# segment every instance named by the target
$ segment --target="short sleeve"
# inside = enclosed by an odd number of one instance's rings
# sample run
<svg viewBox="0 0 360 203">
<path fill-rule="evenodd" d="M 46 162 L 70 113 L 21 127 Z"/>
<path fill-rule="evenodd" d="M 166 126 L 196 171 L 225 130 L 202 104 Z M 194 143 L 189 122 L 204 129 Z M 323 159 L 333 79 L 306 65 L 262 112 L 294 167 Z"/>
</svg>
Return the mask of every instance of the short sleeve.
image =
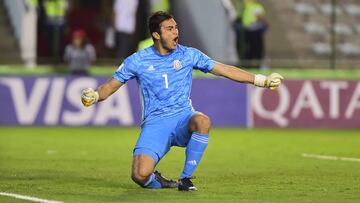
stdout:
<svg viewBox="0 0 360 203">
<path fill-rule="evenodd" d="M 135 69 L 136 71 L 136 67 L 134 64 L 131 60 L 132 59 L 128 58 L 124 60 L 124 61 L 119 67 L 115 73 L 114 72 L 113 78 L 119 81 L 124 84 L 129 80 L 133 79 L 136 75 Z"/>
<path fill-rule="evenodd" d="M 191 48 L 191 50 L 193 57 L 193 63 L 194 69 L 200 70 L 201 71 L 205 73 L 207 73 L 209 72 L 213 69 L 215 61 L 211 59 L 211 58 L 200 51 L 194 48 Z"/>
</svg>

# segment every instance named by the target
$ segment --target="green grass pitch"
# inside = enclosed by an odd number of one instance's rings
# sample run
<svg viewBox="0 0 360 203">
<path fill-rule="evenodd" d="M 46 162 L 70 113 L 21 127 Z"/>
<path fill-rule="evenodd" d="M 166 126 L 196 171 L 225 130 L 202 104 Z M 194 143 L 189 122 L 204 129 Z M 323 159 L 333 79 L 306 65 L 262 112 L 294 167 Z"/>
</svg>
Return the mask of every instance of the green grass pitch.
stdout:
<svg viewBox="0 0 360 203">
<path fill-rule="evenodd" d="M 200 191 L 188 193 L 170 189 L 157 190 L 143 189 L 134 184 L 130 178 L 132 151 L 139 132 L 139 128 L 75 128 L 55 127 L 51 128 L 31 127 L 2 127 L 0 131 L 0 192 L 6 192 L 65 202 L 360 202 L 360 162 L 333 160 L 325 160 L 302 157 L 304 153 L 360 158 L 360 132 L 355 130 L 248 129 L 213 129 L 207 151 L 195 174 L 196 178 L 194 182 Z M 181 172 L 184 160 L 184 149 L 174 147 L 156 168 L 167 177 L 177 179 Z M 1 196 L 0 202 L 28 202 Z"/>
</svg>

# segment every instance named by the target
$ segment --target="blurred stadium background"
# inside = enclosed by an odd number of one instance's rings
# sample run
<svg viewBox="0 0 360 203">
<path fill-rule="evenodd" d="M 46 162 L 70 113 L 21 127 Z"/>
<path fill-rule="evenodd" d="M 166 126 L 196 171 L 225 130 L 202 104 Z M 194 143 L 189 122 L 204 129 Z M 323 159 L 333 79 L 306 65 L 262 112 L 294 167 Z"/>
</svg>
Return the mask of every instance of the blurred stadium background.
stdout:
<svg viewBox="0 0 360 203">
<path fill-rule="evenodd" d="M 83 108 L 79 98 L 81 89 L 88 87 L 95 87 L 110 77 L 122 60 L 116 56 L 116 49 L 107 43 L 111 34 L 112 18 L 114 0 L 0 0 L 0 202 L 24 202 L 4 195 L 10 193 L 66 202 L 234 202 L 360 202 L 360 88 L 360 0 L 259 0 L 264 6 L 270 27 L 266 34 L 266 54 L 260 68 L 244 66 L 250 72 L 267 74 L 275 71 L 281 73 L 286 79 L 283 86 L 276 92 L 256 88 L 194 72 L 192 99 L 194 107 L 210 116 L 214 127 L 210 144 L 203 161 L 196 174 L 195 183 L 201 191 L 193 194 L 185 194 L 170 190 L 158 191 L 143 190 L 132 183 L 130 177 L 131 155 L 139 130 L 141 115 L 140 100 L 136 82 L 132 81 L 105 102 L 90 108 Z M 238 8 L 230 6 L 226 0 L 140 0 L 136 14 L 136 30 L 133 36 L 134 47 L 147 38 L 146 18 L 153 10 L 159 8 L 169 9 L 179 24 L 181 44 L 198 48 L 217 61 L 242 66 L 248 62 L 236 55 L 236 37 L 232 15 Z M 90 75 L 86 77 L 70 75 L 67 63 L 63 59 L 65 46 L 71 42 L 72 33 L 79 29 L 86 31 L 89 42 L 95 47 L 97 58 L 90 68 Z M 175 179 L 180 173 L 184 156 L 184 149 L 175 149 L 157 166 L 165 175 Z M 50 29 L 46 22 L 46 6 L 47 2 L 53 2 L 55 14 L 64 17 L 62 28 Z M 151 8 L 153 2 L 160 3 Z M 245 2 L 238 0 L 241 5 Z"/>
</svg>

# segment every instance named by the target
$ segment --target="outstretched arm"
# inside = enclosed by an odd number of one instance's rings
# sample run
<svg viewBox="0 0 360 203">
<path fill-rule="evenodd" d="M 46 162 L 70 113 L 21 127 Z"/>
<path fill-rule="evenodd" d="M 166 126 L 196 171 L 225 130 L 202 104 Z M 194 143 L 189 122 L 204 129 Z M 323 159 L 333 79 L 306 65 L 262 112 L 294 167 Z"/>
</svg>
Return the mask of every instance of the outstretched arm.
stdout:
<svg viewBox="0 0 360 203">
<path fill-rule="evenodd" d="M 212 74 L 230 79 L 237 82 L 253 84 L 260 87 L 265 87 L 269 88 L 273 90 L 278 88 L 280 85 L 283 78 L 280 74 L 276 73 L 273 73 L 268 76 L 266 76 L 259 74 L 255 75 L 242 69 L 238 68 L 237 67 L 224 64 L 217 62 L 215 62 L 214 67 L 211 72 Z"/>
<path fill-rule="evenodd" d="M 123 84 L 117 80 L 113 78 L 112 78 L 105 83 L 98 87 L 95 91 L 91 88 L 84 89 L 82 92 L 81 100 L 84 106 L 88 107 L 97 102 L 103 101 L 119 89 Z"/>
<path fill-rule="evenodd" d="M 217 62 L 215 62 L 214 67 L 211 72 L 211 73 L 215 75 L 224 77 L 232 80 L 238 82 L 245 83 L 249 83 L 253 84 L 254 82 L 255 75 L 239 68 L 237 68 L 237 67 L 224 64 Z"/>
</svg>

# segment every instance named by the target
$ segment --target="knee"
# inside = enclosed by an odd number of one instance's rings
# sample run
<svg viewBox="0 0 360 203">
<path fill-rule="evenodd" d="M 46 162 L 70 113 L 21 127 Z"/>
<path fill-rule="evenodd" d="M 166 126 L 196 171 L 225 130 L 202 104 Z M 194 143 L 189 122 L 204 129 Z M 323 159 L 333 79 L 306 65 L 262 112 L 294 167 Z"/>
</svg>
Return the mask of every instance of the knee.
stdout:
<svg viewBox="0 0 360 203">
<path fill-rule="evenodd" d="M 141 169 L 136 170 L 132 171 L 132 173 L 131 177 L 134 182 L 142 186 L 145 184 L 152 172 L 150 172 L 147 170 Z"/>
<path fill-rule="evenodd" d="M 203 114 L 199 114 L 201 115 L 196 115 L 194 118 L 194 131 L 203 134 L 208 134 L 210 130 L 211 125 L 211 121 L 209 117 Z"/>
</svg>

